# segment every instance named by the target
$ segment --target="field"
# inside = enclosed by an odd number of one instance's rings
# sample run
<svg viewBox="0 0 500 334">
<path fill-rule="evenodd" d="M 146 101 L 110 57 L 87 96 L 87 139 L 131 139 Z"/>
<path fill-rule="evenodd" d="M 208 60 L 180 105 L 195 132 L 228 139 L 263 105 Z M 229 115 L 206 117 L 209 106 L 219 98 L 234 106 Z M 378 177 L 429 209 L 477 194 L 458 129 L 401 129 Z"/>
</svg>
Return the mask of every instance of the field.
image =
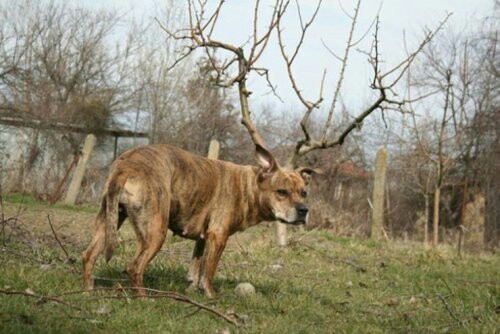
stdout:
<svg viewBox="0 0 500 334">
<path fill-rule="evenodd" d="M 262 224 L 232 237 L 220 263 L 215 282 L 218 298 L 212 302 L 199 293 L 186 293 L 186 275 L 193 242 L 169 235 L 162 250 L 146 271 L 146 286 L 151 289 L 149 299 L 134 299 L 123 270 L 135 249 L 135 238 L 128 223 L 120 232 L 121 244 L 110 264 L 100 260 L 95 272 L 98 290 L 91 292 L 81 292 L 80 256 L 90 238 L 96 209 L 61 206 L 52 207 L 33 199 L 16 195 L 3 197 L 3 223 L 0 239 L 0 333 L 36 333 L 41 332 L 70 333 L 116 333 L 120 332 L 165 333 L 377 333 L 381 332 L 412 333 L 444 332 L 493 333 L 500 330 L 500 256 L 492 254 L 457 254 L 456 250 L 448 246 L 431 249 L 415 244 L 394 242 L 386 243 L 337 237 L 329 231 L 315 230 L 294 230 L 290 232 L 290 246 L 282 249 L 274 244 L 274 229 L 269 224 Z M 256 295 L 243 297 L 234 292 L 239 282 L 249 282 L 256 287 Z M 216 312 L 198 307 L 195 302 Z"/>
</svg>

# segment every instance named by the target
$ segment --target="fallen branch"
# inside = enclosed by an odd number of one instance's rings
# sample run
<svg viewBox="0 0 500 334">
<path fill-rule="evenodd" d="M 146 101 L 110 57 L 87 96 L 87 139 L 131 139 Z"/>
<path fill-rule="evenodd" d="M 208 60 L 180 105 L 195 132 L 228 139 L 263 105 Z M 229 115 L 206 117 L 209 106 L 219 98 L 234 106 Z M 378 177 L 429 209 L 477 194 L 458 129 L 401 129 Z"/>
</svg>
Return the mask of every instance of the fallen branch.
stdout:
<svg viewBox="0 0 500 334">
<path fill-rule="evenodd" d="M 456 316 L 452 311 L 449 305 L 446 300 L 442 295 L 438 294 L 437 295 L 437 296 L 443 303 L 445 307 L 445 308 L 453 319 L 457 321 L 460 325 L 463 325 L 463 321 Z"/>
<path fill-rule="evenodd" d="M 81 308 L 63 300 L 56 296 L 45 296 L 37 294 L 33 292 L 19 291 L 12 291 L 8 290 L 0 289 L 0 293 L 2 294 L 11 295 L 20 295 L 33 298 L 37 298 L 38 299 L 37 303 L 40 303 L 48 301 L 54 302 L 71 308 L 77 310 L 81 312 L 86 312 L 85 310 Z"/>
<path fill-rule="evenodd" d="M 195 301 L 184 295 L 176 292 L 145 288 L 124 287 L 116 288 L 111 288 L 103 287 L 90 290 L 78 290 L 65 292 L 57 295 L 47 296 L 40 295 L 33 292 L 19 291 L 13 291 L 0 289 L 0 293 L 8 295 L 20 295 L 38 299 L 38 303 L 49 301 L 61 304 L 84 313 L 87 311 L 62 299 L 63 296 L 73 295 L 85 293 L 89 293 L 101 291 L 120 291 L 131 290 L 135 291 L 140 290 L 155 293 L 150 295 L 142 296 L 127 295 L 121 296 L 117 295 L 111 296 L 87 297 L 85 299 L 90 301 L 94 300 L 111 299 L 124 299 L 153 298 L 168 298 L 183 302 L 192 305 L 216 315 L 222 318 L 226 321 L 236 326 L 240 326 L 239 318 L 235 313 L 233 317 L 228 316 L 213 308 Z"/>
<path fill-rule="evenodd" d="M 52 296 L 54 298 L 59 298 L 63 296 L 101 291 L 118 291 L 131 290 L 135 291 L 140 290 L 155 293 L 150 295 L 142 296 L 127 295 L 125 296 L 104 296 L 88 298 L 86 300 L 113 299 L 120 299 L 157 298 L 169 298 L 193 305 L 201 309 L 205 310 L 222 318 L 228 322 L 236 326 L 241 325 L 236 318 L 236 320 L 211 307 L 200 303 L 191 299 L 187 296 L 176 292 L 160 290 L 148 288 L 122 287 L 119 288 L 105 287 L 95 288 L 91 290 L 85 290 L 71 291 Z"/>
</svg>

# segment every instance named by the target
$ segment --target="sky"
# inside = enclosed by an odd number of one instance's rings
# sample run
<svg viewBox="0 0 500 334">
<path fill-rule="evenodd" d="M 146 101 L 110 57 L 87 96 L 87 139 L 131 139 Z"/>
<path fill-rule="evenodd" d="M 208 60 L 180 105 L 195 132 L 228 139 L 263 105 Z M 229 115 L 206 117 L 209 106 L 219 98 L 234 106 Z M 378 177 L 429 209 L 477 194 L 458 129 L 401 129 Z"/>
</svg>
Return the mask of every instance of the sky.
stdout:
<svg viewBox="0 0 500 334">
<path fill-rule="evenodd" d="M 449 13 L 453 13 L 445 27 L 456 32 L 471 30 L 479 26 L 482 18 L 492 12 L 493 0 L 421 0 L 417 1 L 399 0 L 366 0 L 361 3 L 358 23 L 354 32 L 354 40 L 358 40 L 369 28 L 380 7 L 380 52 L 384 67 L 389 68 L 405 58 L 404 35 L 410 50 L 417 46 L 423 35 L 424 27 L 433 28 Z M 323 71 L 327 71 L 324 92 L 325 101 L 323 105 L 327 109 L 333 95 L 341 64 L 329 52 L 322 43 L 339 55 L 343 54 L 351 22 L 349 18 L 342 12 L 341 7 L 352 14 L 356 0 L 324 0 L 317 18 L 309 30 L 293 69 L 299 86 L 308 100 L 317 100 Z M 276 86 L 281 100 L 270 94 L 266 82 L 258 76 L 252 76 L 248 82 L 249 89 L 253 92 L 250 103 L 268 104 L 278 108 L 290 108 L 300 110 L 300 105 L 287 77 L 286 70 L 278 48 L 276 39 L 272 39 L 266 52 L 258 65 L 269 69 L 271 82 Z M 239 45 L 247 41 L 252 31 L 252 20 L 254 1 L 227 0 L 222 12 L 213 38 Z M 351 108 L 356 109 L 368 104 L 374 98 L 369 86 L 372 74 L 365 55 L 357 50 L 353 50 L 349 59 L 344 82 L 341 91 L 343 102 Z M 165 2 L 154 0 L 143 0 L 139 2 L 134 0 L 79 0 L 79 4 L 116 10 L 148 20 L 153 19 Z M 285 45 L 291 48 L 297 43 L 299 23 L 295 4 L 293 0 L 284 21 Z M 261 0 L 261 8 L 260 27 L 263 32 L 273 1 Z M 317 2 L 312 0 L 299 0 L 304 19 L 309 17 L 313 11 Z M 355 49 L 368 50 L 372 40 L 372 29 Z M 209 5 L 214 6 L 219 1 L 209 0 Z M 185 3 L 181 0 L 169 0 L 175 3 Z"/>
</svg>

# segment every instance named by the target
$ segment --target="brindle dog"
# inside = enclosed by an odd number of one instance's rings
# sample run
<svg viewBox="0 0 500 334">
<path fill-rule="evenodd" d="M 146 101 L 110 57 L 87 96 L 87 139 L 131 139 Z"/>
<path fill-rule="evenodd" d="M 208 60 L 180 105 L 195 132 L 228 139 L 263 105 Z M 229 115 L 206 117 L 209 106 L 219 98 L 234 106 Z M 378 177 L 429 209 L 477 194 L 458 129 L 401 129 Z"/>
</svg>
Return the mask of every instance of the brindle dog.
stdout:
<svg viewBox="0 0 500 334">
<path fill-rule="evenodd" d="M 92 274 L 97 257 L 105 251 L 106 261 L 110 260 L 117 241 L 117 231 L 128 216 L 138 238 L 138 247 L 134 258 L 127 269 L 133 287 L 138 288 L 138 295 L 144 295 L 143 276 L 145 268 L 161 248 L 169 229 L 179 235 L 196 241 L 188 276 L 191 289 L 202 288 L 210 299 L 215 296 L 212 282 L 216 268 L 229 236 L 264 221 L 278 220 L 287 224 L 305 224 L 308 210 L 304 203 L 307 194 L 306 189 L 314 170 L 305 167 L 293 172 L 282 170 L 270 152 L 260 145 L 256 145 L 256 160 L 259 167 L 238 165 L 230 162 L 207 159 L 168 145 L 150 145 L 126 151 L 113 163 L 104 191 L 99 212 L 96 218 L 94 235 L 83 257 L 83 279 L 85 288 L 92 289 L 94 284 Z"/>
</svg>

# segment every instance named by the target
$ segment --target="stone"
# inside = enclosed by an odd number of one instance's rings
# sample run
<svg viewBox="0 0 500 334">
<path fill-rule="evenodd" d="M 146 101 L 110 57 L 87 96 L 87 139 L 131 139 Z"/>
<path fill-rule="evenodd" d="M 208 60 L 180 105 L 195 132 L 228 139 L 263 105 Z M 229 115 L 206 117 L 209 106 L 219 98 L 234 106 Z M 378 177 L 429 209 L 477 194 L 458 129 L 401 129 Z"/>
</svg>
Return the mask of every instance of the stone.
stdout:
<svg viewBox="0 0 500 334">
<path fill-rule="evenodd" d="M 246 282 L 244 283 L 240 283 L 236 286 L 235 291 L 238 295 L 243 296 L 251 296 L 255 295 L 256 291 L 254 286 L 250 283 Z"/>
</svg>

